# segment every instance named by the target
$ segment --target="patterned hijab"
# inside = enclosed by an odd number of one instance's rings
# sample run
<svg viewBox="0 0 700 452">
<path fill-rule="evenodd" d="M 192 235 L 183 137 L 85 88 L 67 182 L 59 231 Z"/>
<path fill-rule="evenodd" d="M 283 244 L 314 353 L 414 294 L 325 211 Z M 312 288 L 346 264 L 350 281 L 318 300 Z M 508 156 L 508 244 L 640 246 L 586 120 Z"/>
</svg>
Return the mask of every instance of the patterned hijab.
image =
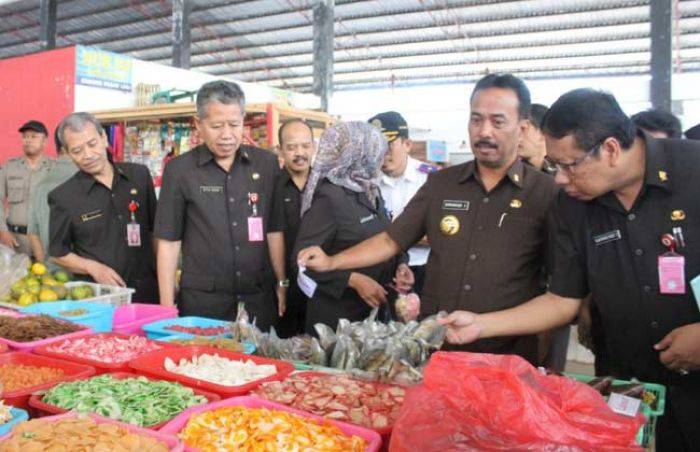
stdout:
<svg viewBox="0 0 700 452">
<path fill-rule="evenodd" d="M 387 149 L 387 142 L 378 129 L 370 124 L 365 122 L 356 121 L 337 124 L 324 131 L 320 139 L 318 150 L 302 197 L 301 216 L 310 208 L 315 191 L 320 181 L 326 178 L 333 183 L 357 193 L 364 193 L 375 204 L 379 194 L 379 183 L 381 176 L 380 168 Z"/>
</svg>

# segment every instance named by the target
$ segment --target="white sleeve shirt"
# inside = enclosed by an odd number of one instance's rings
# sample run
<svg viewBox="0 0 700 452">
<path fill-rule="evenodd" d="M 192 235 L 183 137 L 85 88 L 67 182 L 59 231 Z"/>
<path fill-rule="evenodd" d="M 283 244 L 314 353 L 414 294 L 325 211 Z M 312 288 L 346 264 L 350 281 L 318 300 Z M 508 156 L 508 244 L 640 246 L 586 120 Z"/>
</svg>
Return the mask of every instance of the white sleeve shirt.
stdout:
<svg viewBox="0 0 700 452">
<path fill-rule="evenodd" d="M 380 189 L 391 218 L 395 219 L 401 214 L 408 203 L 426 181 L 428 174 L 420 170 L 421 162 L 409 156 L 404 174 L 398 177 L 393 178 L 383 173 L 380 185 Z M 430 250 L 428 246 L 415 246 L 408 250 L 409 256 L 409 266 L 420 266 L 426 264 Z"/>
</svg>

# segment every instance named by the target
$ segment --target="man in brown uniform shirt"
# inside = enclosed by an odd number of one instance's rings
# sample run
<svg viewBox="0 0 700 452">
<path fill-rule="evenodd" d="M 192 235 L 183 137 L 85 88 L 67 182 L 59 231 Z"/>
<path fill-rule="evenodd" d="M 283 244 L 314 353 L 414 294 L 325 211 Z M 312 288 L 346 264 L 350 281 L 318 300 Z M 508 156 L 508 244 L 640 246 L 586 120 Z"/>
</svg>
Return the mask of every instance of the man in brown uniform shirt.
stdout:
<svg viewBox="0 0 700 452">
<path fill-rule="evenodd" d="M 517 305 L 542 292 L 540 273 L 545 261 L 548 211 L 556 193 L 553 178 L 528 165 L 524 165 L 517 155 L 519 141 L 529 115 L 530 95 L 524 83 L 514 76 L 493 74 L 485 77 L 478 82 L 472 94 L 469 127 L 470 141 L 476 160 L 431 174 L 427 181 L 387 231 L 332 257 L 328 257 L 318 248 L 303 250 L 299 255 L 300 264 L 319 271 L 355 268 L 373 265 L 409 248 L 427 234 L 431 247 L 421 305 L 421 315 L 426 316 L 442 310 L 449 312 L 466 307 L 475 312 L 489 312 Z M 483 340 L 460 348 L 464 350 L 495 353 L 519 354 L 534 363 L 537 357 L 537 336 L 518 336 Z"/>
</svg>

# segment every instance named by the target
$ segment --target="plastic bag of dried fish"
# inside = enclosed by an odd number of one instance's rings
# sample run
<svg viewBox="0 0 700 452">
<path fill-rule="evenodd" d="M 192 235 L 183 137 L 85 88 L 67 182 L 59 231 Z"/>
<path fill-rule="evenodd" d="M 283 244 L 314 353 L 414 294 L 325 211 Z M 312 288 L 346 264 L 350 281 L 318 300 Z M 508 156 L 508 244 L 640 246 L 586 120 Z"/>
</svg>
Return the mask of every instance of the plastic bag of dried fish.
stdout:
<svg viewBox="0 0 700 452">
<path fill-rule="evenodd" d="M 314 325 L 314 329 L 315 329 L 318 335 L 320 345 L 322 349 L 327 351 L 331 350 L 337 340 L 336 333 L 327 325 L 321 323 Z"/>
<path fill-rule="evenodd" d="M 360 351 L 354 341 L 347 336 L 343 335 L 338 337 L 333 350 L 330 361 L 330 367 L 347 370 L 356 368 L 359 360 Z"/>
<path fill-rule="evenodd" d="M 253 343 L 256 347 L 256 354 L 260 356 L 304 362 L 310 364 L 322 366 L 327 365 L 327 354 L 322 348 L 317 339 L 307 335 L 293 337 L 286 339 L 279 338 L 273 327 L 268 334 L 262 332 L 251 322 L 243 304 L 241 302 L 238 307 L 237 319 L 232 325 L 231 329 L 233 336 L 239 338 L 238 340 Z"/>
<path fill-rule="evenodd" d="M 437 320 L 438 318 L 446 315 L 446 313 L 441 311 L 437 314 L 427 317 L 421 321 L 417 329 L 412 333 L 412 337 L 424 341 L 427 346 L 432 349 L 439 349 L 443 344 L 446 332 L 445 327 L 439 324 Z"/>
</svg>

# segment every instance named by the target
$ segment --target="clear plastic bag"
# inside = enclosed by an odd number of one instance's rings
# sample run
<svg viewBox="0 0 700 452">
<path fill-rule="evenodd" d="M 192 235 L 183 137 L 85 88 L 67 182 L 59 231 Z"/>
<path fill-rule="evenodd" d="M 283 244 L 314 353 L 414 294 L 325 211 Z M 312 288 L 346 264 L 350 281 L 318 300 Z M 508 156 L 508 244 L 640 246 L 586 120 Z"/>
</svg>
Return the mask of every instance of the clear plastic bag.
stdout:
<svg viewBox="0 0 700 452">
<path fill-rule="evenodd" d="M 5 298 L 10 294 L 11 288 L 14 283 L 24 277 L 28 272 L 28 268 L 31 261 L 27 254 L 18 253 L 4 245 L 0 245 L 0 298 Z"/>
</svg>

